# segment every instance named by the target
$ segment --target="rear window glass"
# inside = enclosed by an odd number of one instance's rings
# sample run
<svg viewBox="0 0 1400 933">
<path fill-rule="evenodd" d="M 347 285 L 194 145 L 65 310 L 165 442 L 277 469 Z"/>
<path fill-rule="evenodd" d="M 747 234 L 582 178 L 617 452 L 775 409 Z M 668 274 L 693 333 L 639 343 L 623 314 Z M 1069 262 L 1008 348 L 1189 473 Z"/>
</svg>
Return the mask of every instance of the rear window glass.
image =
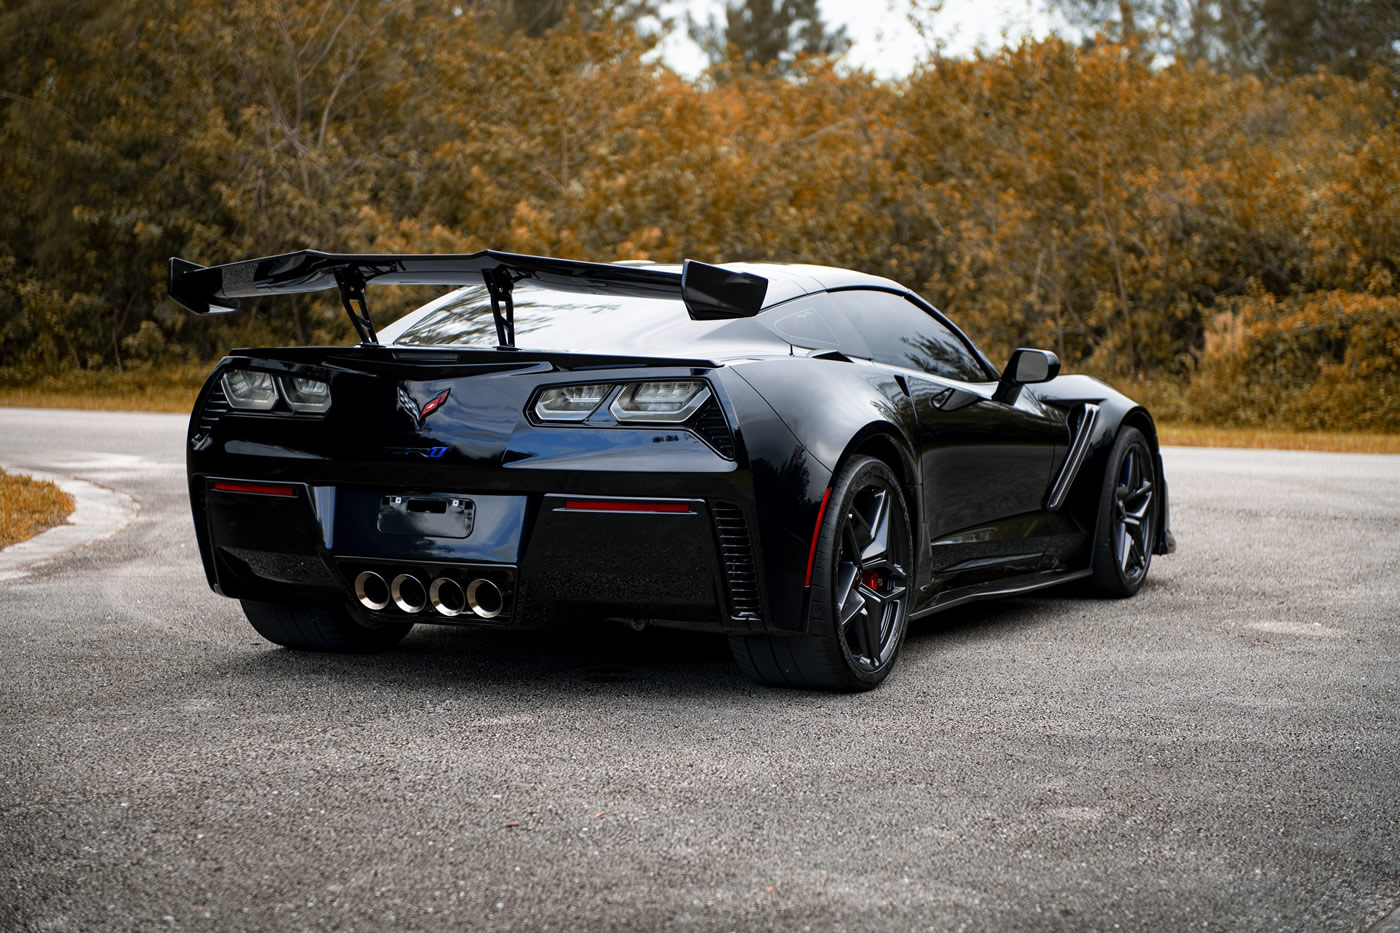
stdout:
<svg viewBox="0 0 1400 933">
<path fill-rule="evenodd" d="M 661 299 L 574 292 L 538 287 L 522 281 L 513 291 L 516 346 L 558 350 L 616 351 L 618 345 L 663 338 L 675 326 L 689 329 L 693 340 L 695 323 L 690 321 L 683 302 Z M 495 348 L 497 339 L 489 294 L 485 286 L 471 286 L 449 293 L 386 329 L 385 337 L 398 347 L 462 347 Z"/>
</svg>

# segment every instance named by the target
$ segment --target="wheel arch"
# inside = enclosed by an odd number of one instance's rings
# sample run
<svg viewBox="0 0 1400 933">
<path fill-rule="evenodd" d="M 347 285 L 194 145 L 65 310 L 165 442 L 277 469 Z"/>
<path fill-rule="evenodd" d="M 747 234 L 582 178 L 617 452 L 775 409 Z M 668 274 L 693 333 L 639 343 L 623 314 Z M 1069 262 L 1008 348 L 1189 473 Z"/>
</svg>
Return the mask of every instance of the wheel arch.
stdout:
<svg viewBox="0 0 1400 933">
<path fill-rule="evenodd" d="M 1098 477 L 1098 485 L 1103 482 L 1104 471 L 1108 468 L 1108 457 L 1118 437 L 1125 428 L 1135 428 L 1143 434 L 1151 451 L 1159 489 L 1157 525 L 1154 536 L 1153 554 L 1166 554 L 1175 551 L 1175 542 L 1169 527 L 1169 507 L 1168 490 L 1155 421 L 1144 407 L 1135 403 L 1130 403 L 1116 419 L 1111 419 L 1103 426 L 1094 475 Z M 1093 512 L 1094 529 L 1101 519 L 1097 502 Z"/>
<path fill-rule="evenodd" d="M 1135 427 L 1143 433 L 1152 451 L 1160 494 L 1158 498 L 1158 520 L 1153 545 L 1153 554 L 1169 554 L 1175 550 L 1175 540 L 1170 530 L 1169 515 L 1169 493 L 1156 425 L 1149 412 L 1140 405 L 1136 405 L 1123 416 L 1120 428 L 1126 426 Z"/>
<path fill-rule="evenodd" d="M 904 494 L 913 544 L 910 585 L 917 587 L 927 569 L 922 506 L 923 488 L 920 471 L 910 442 L 891 422 L 875 421 L 866 425 L 855 433 L 840 457 L 832 474 L 832 484 L 840 476 L 850 462 L 860 457 L 870 457 L 881 462 L 894 473 Z"/>
<path fill-rule="evenodd" d="M 1125 427 L 1135 427 L 1145 435 L 1155 456 L 1160 457 L 1160 448 L 1155 423 L 1146 409 L 1137 404 L 1123 415 L 1119 424 L 1118 431 Z"/>
<path fill-rule="evenodd" d="M 838 475 L 854 457 L 868 456 L 881 461 L 892 470 L 899 479 L 910 505 L 911 511 L 915 510 L 919 504 L 920 487 L 919 474 L 908 440 L 904 438 L 895 425 L 888 422 L 872 422 L 859 430 L 852 438 L 836 464 L 832 475 Z"/>
</svg>

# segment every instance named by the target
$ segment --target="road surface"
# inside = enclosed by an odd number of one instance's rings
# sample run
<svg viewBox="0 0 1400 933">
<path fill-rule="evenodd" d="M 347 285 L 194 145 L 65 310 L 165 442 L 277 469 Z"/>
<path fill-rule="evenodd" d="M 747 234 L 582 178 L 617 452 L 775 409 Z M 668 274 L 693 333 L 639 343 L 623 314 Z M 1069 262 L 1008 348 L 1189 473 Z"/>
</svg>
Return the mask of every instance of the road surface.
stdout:
<svg viewBox="0 0 1400 933">
<path fill-rule="evenodd" d="M 371 658 L 294 654 L 259 641 L 233 602 L 209 593 L 198 562 L 183 483 L 183 417 L 0 409 L 0 464 L 78 478 L 128 496 L 140 511 L 122 531 L 0 582 L 0 929 L 9 930 L 1062 930 L 1396 930 L 1400 897 L 1400 457 L 1176 448 L 1164 453 L 1180 553 L 1155 560 L 1146 590 L 1127 602 L 1050 595 L 968 607 L 914 626 L 895 675 L 873 694 L 837 696 L 758 688 L 743 681 L 719 638 L 651 631 L 518 636 L 420 626 L 395 653 Z"/>
</svg>

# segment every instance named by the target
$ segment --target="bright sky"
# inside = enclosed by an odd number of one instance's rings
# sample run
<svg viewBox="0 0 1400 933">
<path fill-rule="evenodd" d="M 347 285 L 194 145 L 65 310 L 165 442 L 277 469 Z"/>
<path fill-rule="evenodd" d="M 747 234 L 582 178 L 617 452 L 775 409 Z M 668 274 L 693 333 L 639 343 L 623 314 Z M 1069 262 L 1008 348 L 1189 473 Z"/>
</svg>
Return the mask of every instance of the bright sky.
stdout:
<svg viewBox="0 0 1400 933">
<path fill-rule="evenodd" d="M 1026 35 L 1043 36 L 1055 28 L 1065 32 L 1063 21 L 1047 16 L 1038 0 L 944 0 L 940 13 L 923 13 L 921 21 L 927 24 L 927 38 L 920 37 L 909 21 L 910 0 L 819 0 L 822 12 L 829 26 L 844 25 L 853 43 L 843 62 L 849 66 L 869 69 L 882 78 L 897 78 L 908 74 L 916 60 L 926 55 L 932 41 L 941 41 L 946 55 L 966 56 L 979 47 L 990 50 L 1000 47 L 1004 40 L 1013 44 Z M 694 78 L 708 63 L 698 46 L 688 38 L 684 25 L 686 10 L 701 21 L 711 14 L 721 16 L 722 0 L 672 0 L 665 9 L 678 20 L 678 28 L 661 43 L 662 58 L 676 71 Z"/>
</svg>

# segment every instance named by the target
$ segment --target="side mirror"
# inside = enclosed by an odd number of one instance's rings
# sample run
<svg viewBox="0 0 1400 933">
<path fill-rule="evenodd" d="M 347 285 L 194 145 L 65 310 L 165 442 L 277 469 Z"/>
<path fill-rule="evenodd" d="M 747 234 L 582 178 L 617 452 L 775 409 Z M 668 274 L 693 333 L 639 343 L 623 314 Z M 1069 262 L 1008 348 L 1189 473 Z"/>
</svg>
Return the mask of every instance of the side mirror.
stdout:
<svg viewBox="0 0 1400 933">
<path fill-rule="evenodd" d="M 1021 385 L 1046 382 L 1059 375 L 1061 365 L 1057 356 L 1053 352 L 1037 349 L 1021 348 L 1014 351 L 1003 373 L 994 396 L 995 401 L 1010 403 L 1015 397 Z"/>
</svg>

